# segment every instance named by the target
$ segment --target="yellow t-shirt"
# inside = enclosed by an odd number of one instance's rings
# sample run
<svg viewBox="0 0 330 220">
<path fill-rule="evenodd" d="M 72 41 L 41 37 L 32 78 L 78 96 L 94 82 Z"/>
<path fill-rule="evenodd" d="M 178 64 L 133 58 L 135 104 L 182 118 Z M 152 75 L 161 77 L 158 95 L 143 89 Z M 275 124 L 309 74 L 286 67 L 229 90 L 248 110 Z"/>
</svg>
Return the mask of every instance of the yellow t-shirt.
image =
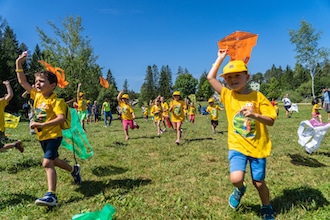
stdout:
<svg viewBox="0 0 330 220">
<path fill-rule="evenodd" d="M 207 111 L 210 115 L 210 120 L 217 121 L 218 119 L 219 114 L 218 111 L 222 109 L 217 105 L 211 106 L 209 105 L 206 110 L 206 113 Z"/>
<path fill-rule="evenodd" d="M 191 106 L 190 105 L 189 110 L 188 114 L 191 115 L 195 115 L 196 111 L 196 108 L 194 106 Z"/>
<path fill-rule="evenodd" d="M 312 108 L 312 113 L 319 113 L 319 105 L 318 104 L 314 104 Z"/>
<path fill-rule="evenodd" d="M 36 91 L 37 90 L 33 88 L 30 93 L 30 97 L 34 100 L 34 121 L 43 123 L 54 119 L 60 114 L 65 114 L 66 104 L 63 99 L 57 99 L 57 98 L 56 94 L 52 94 L 49 98 L 45 98 L 41 93 Z M 62 137 L 62 130 L 60 126 L 60 124 L 53 126 L 48 126 L 44 127 L 41 131 L 36 130 L 35 128 L 38 138 L 39 141 L 51 139 L 59 137 Z"/>
<path fill-rule="evenodd" d="M 186 110 L 186 106 L 185 103 L 181 100 L 175 101 L 177 100 L 172 100 L 170 104 L 170 106 L 174 106 L 173 107 L 171 111 L 171 121 L 174 122 L 183 122 L 185 118 L 184 111 L 185 108 Z"/>
<path fill-rule="evenodd" d="M 144 116 L 148 116 L 148 108 L 146 107 L 145 106 L 143 114 Z"/>
<path fill-rule="evenodd" d="M 168 102 L 163 102 L 165 103 L 161 103 L 162 111 L 162 116 L 166 116 L 165 117 L 169 116 L 169 107 L 167 103 Z"/>
<path fill-rule="evenodd" d="M 0 132 L 5 132 L 5 123 L 4 114 L 5 108 L 8 104 L 5 98 L 2 98 L 0 101 Z"/>
<path fill-rule="evenodd" d="M 78 106 L 77 110 L 80 111 L 86 111 L 87 109 L 87 100 L 82 98 L 78 98 L 77 100 Z"/>
<path fill-rule="evenodd" d="M 133 115 L 131 114 L 135 112 L 134 111 L 130 105 L 123 102 L 124 101 L 119 100 L 119 102 L 118 103 L 121 109 L 121 114 L 122 112 L 121 116 L 123 120 L 133 120 Z"/>
<path fill-rule="evenodd" d="M 161 106 L 153 105 L 151 109 L 151 111 L 154 116 L 154 121 L 157 122 L 161 120 L 162 118 L 162 114 L 161 112 L 157 112 L 159 111 L 163 108 Z"/>
<path fill-rule="evenodd" d="M 277 115 L 274 108 L 266 97 L 262 93 L 254 91 L 248 94 L 238 94 L 224 87 L 222 88 L 221 95 L 221 101 L 225 107 L 228 123 L 228 146 L 229 150 L 235 150 L 247 156 L 258 158 L 264 158 L 269 156 L 271 151 L 272 145 L 266 125 L 256 120 L 245 117 L 240 113 L 240 109 L 244 106 L 248 106 L 252 110 L 257 113 L 271 118 L 275 120 Z"/>
</svg>

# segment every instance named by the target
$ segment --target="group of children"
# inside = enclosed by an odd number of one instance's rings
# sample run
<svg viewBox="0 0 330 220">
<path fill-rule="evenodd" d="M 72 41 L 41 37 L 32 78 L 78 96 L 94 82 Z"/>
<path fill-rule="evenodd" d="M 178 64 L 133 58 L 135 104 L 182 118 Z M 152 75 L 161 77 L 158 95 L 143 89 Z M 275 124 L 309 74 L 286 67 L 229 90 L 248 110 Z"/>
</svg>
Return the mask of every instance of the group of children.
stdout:
<svg viewBox="0 0 330 220">
<path fill-rule="evenodd" d="M 225 66 L 221 75 L 224 79 L 229 88 L 223 86 L 216 76 L 220 66 L 227 55 L 228 50 L 218 50 L 218 56 L 208 74 L 207 78 L 211 85 L 220 95 L 220 100 L 224 105 L 228 122 L 228 146 L 229 150 L 228 157 L 230 165 L 230 179 L 235 189 L 228 199 L 230 207 L 238 209 L 242 198 L 248 188 L 244 180 L 247 162 L 250 163 L 251 172 L 253 184 L 258 192 L 262 203 L 261 212 L 263 219 L 275 219 L 273 209 L 270 203 L 269 190 L 265 182 L 266 170 L 266 158 L 270 155 L 272 144 L 267 131 L 267 126 L 272 126 L 276 118 L 275 110 L 269 101 L 261 93 L 249 89 L 246 85 L 249 79 L 248 68 L 242 60 L 232 60 Z M 30 98 L 34 100 L 35 121 L 29 126 L 35 130 L 44 153 L 43 166 L 46 172 L 48 187 L 47 193 L 34 202 L 38 205 L 56 206 L 57 202 L 56 189 L 56 166 L 70 172 L 77 184 L 81 183 L 80 168 L 78 164 L 72 166 L 63 160 L 59 159 L 58 151 L 62 138 L 61 124 L 64 120 L 65 101 L 59 100 L 53 92 L 57 85 L 56 75 L 47 71 L 42 71 L 35 74 L 35 87 L 33 88 L 28 82 L 22 68 L 22 64 L 26 59 L 26 53 L 22 53 L 16 60 L 16 70 L 19 83 L 30 94 Z M 169 123 L 165 118 L 164 122 L 171 124 L 176 133 L 175 144 L 180 144 L 182 131 L 181 126 L 186 117 L 184 111 L 188 109 L 187 99 L 182 100 L 180 91 L 175 91 L 167 108 L 163 108 L 161 104 L 163 99 L 157 98 L 151 110 L 157 123 L 157 132 L 161 134 L 160 125 L 164 113 L 166 119 L 170 113 L 171 119 Z M 135 114 L 129 103 L 129 96 L 120 91 L 117 98 L 122 114 L 122 123 L 126 140 L 129 140 L 128 127 L 134 129 L 139 127 L 135 121 Z M 214 105 L 214 99 L 209 99 L 208 111 L 211 118 L 212 130 L 215 131 L 218 117 L 217 112 L 223 109 Z M 83 93 L 80 93 L 80 85 L 78 85 L 78 114 L 84 116 L 83 100 Z M 4 99 L 6 105 L 12 92 L 8 91 L 9 96 Z M 14 146 L 20 149 L 18 141 Z M 190 117 L 190 121 L 194 123 L 194 117 Z M 192 107 L 190 113 L 196 113 Z M 8 82 L 4 82 L 8 89 Z"/>
</svg>

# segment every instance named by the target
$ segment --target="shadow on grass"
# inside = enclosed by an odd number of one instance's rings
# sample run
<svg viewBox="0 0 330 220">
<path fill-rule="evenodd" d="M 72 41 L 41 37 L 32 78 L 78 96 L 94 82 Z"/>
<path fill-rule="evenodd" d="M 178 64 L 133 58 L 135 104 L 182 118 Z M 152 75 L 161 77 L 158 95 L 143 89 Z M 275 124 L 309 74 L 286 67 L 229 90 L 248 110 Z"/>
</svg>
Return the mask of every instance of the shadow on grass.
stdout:
<svg viewBox="0 0 330 220">
<path fill-rule="evenodd" d="M 137 178 L 139 179 L 124 179 L 105 181 L 107 182 L 99 181 L 83 181 L 77 191 L 81 192 L 86 197 L 91 197 L 97 195 L 103 191 L 103 195 L 107 189 L 111 189 L 116 190 L 117 193 L 122 194 L 120 195 L 125 194 L 134 188 L 149 184 L 151 183 L 151 179 L 141 179 Z"/>
<path fill-rule="evenodd" d="M 28 158 L 30 159 L 27 159 L 15 164 L 8 165 L 5 167 L 0 167 L 0 172 L 6 171 L 11 174 L 15 174 L 29 168 L 37 166 L 41 166 L 42 164 L 42 162 L 38 159 L 34 159 Z"/>
<path fill-rule="evenodd" d="M 215 140 L 211 137 L 207 137 L 203 138 L 196 138 L 188 139 L 184 139 L 184 141 L 189 142 L 197 141 L 210 140 Z"/>
<path fill-rule="evenodd" d="M 328 205 L 330 204 L 320 191 L 309 187 L 298 187 L 300 188 L 291 189 L 287 189 L 283 190 L 283 195 L 275 198 L 271 202 L 277 214 L 278 213 L 286 213 L 296 206 L 297 207 L 302 207 L 308 211 L 318 210 L 318 209 Z"/>
<path fill-rule="evenodd" d="M 329 157 L 330 157 L 330 152 L 316 152 L 312 154 L 315 155 L 323 155 Z"/>
<path fill-rule="evenodd" d="M 318 209 L 329 205 L 330 204 L 320 191 L 309 187 L 301 187 L 293 189 L 288 189 L 283 190 L 283 195 L 275 198 L 271 202 L 272 205 L 276 214 L 285 213 L 289 212 L 291 210 L 295 207 L 302 207 L 308 211 L 318 210 Z M 247 204 L 243 202 L 241 206 L 237 212 L 247 214 L 253 212 L 259 216 L 261 215 L 260 210 L 261 209 L 260 205 L 252 204 Z"/>
<path fill-rule="evenodd" d="M 306 154 L 306 156 L 303 156 L 299 154 L 289 154 L 287 155 L 291 157 L 291 163 L 295 165 L 298 165 L 312 167 L 326 167 L 326 165 L 322 163 L 321 163 L 315 159 L 310 157 Z"/>
<path fill-rule="evenodd" d="M 116 141 L 111 144 L 111 145 L 105 147 L 125 147 L 129 144 L 128 143 L 120 142 Z"/>
<path fill-rule="evenodd" d="M 27 202 L 28 201 L 33 201 L 37 198 L 35 196 L 27 195 L 29 194 L 19 193 L 14 193 L 12 194 L 2 195 L 1 198 L 9 198 L 6 200 L 0 199 L 0 209 L 7 208 L 5 207 L 12 206 L 16 206 L 18 204 L 22 204 Z"/>
<path fill-rule="evenodd" d="M 125 173 L 128 169 L 120 168 L 122 167 L 109 166 L 105 167 L 101 166 L 98 166 L 92 169 L 92 173 L 97 176 L 107 176 L 119 174 Z"/>
</svg>

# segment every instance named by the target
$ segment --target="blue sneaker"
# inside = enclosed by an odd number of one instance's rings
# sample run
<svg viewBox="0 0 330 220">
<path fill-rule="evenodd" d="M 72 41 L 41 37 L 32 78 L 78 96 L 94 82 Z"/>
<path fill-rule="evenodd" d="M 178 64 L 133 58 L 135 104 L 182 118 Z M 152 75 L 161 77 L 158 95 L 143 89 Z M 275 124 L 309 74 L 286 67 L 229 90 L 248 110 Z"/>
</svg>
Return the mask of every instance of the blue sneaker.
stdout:
<svg viewBox="0 0 330 220">
<path fill-rule="evenodd" d="M 80 166 L 81 165 L 78 164 L 74 165 L 74 169 L 72 173 L 71 174 L 74 180 L 75 185 L 76 184 L 80 184 L 82 181 L 82 179 L 80 173 Z"/>
<path fill-rule="evenodd" d="M 263 220 L 275 220 L 274 210 L 273 209 L 271 205 L 267 205 L 269 206 L 262 206 L 261 211 L 261 216 Z"/>
<path fill-rule="evenodd" d="M 243 195 L 245 194 L 246 188 L 247 187 L 245 183 L 243 183 L 243 187 L 240 189 L 239 189 L 236 187 L 235 186 L 234 192 L 230 195 L 229 199 L 229 203 L 230 207 L 236 210 L 238 207 L 240 203 L 240 201 Z"/>
<path fill-rule="evenodd" d="M 56 206 L 57 204 L 57 199 L 56 195 L 50 192 L 47 192 L 44 197 L 40 198 L 38 198 L 35 202 L 36 205 L 43 206 Z"/>
</svg>

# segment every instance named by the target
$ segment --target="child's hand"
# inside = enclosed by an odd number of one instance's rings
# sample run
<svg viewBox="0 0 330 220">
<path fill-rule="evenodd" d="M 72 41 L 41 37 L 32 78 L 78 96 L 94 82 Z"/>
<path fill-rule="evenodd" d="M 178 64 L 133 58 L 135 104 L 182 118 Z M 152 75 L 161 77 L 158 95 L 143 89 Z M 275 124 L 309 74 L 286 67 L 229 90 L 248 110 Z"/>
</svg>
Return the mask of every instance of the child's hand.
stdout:
<svg viewBox="0 0 330 220">
<path fill-rule="evenodd" d="M 25 61 L 28 54 L 28 53 L 29 52 L 25 51 L 20 55 L 19 56 L 16 60 L 16 62 L 17 62 L 21 63 Z"/>
<path fill-rule="evenodd" d="M 5 85 L 9 85 L 9 81 L 8 80 L 4 80 L 6 81 L 3 81 L 4 86 Z"/>
<path fill-rule="evenodd" d="M 32 129 L 36 128 L 41 129 L 43 125 L 43 123 L 36 122 L 32 122 L 30 126 L 31 130 Z"/>
<path fill-rule="evenodd" d="M 225 58 L 228 53 L 228 49 L 219 49 L 218 52 L 218 57 L 223 58 Z"/>
</svg>

